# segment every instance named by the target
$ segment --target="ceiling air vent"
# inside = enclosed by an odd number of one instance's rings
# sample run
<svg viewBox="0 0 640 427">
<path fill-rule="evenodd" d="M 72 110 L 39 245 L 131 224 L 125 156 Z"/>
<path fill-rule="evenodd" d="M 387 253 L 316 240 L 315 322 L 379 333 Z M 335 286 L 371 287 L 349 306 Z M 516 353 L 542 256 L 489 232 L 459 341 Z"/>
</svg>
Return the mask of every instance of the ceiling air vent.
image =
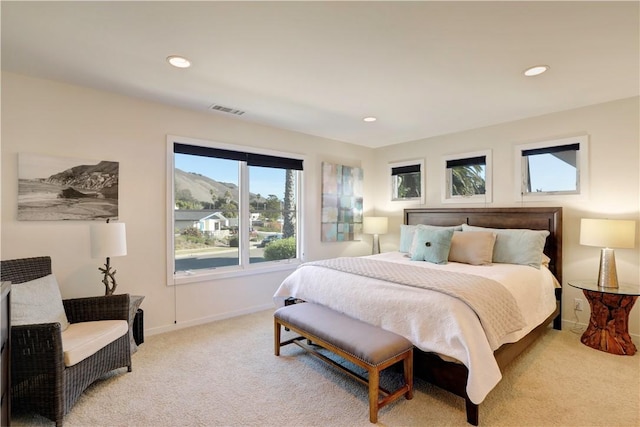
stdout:
<svg viewBox="0 0 640 427">
<path fill-rule="evenodd" d="M 231 108 L 216 104 L 214 104 L 209 107 L 211 110 L 218 111 L 235 115 L 242 115 L 246 112 L 243 111 Z"/>
</svg>

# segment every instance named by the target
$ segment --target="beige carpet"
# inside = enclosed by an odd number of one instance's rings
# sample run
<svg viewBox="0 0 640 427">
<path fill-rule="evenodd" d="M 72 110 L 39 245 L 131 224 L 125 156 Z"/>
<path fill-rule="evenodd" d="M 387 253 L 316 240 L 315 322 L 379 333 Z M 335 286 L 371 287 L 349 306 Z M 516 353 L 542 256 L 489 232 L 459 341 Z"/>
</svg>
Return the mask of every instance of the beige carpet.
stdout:
<svg viewBox="0 0 640 427">
<path fill-rule="evenodd" d="M 366 387 L 305 354 L 296 345 L 283 348 L 281 358 L 273 355 L 273 323 L 271 310 L 146 338 L 133 358 L 133 373 L 120 370 L 91 386 L 65 418 L 65 426 L 369 426 L 367 392 Z M 480 426 L 640 426 L 640 356 L 627 357 L 611 355 L 588 348 L 579 342 L 579 336 L 568 330 L 560 332 L 551 330 L 508 367 L 502 380 L 480 407 Z M 416 379 L 414 400 L 403 400 L 381 409 L 378 424 L 388 426 L 466 426 L 463 400 Z M 48 420 L 33 414 L 14 414 L 12 426 L 53 425 Z M 385 380 L 394 381 L 398 373 L 391 372 Z"/>
</svg>

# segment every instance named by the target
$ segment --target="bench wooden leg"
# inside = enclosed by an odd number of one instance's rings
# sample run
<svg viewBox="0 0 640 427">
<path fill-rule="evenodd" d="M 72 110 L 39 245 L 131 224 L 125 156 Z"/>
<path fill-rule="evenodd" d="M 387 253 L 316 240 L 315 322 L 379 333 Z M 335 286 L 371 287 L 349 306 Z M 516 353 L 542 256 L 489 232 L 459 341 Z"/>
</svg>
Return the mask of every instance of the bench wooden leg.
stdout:
<svg viewBox="0 0 640 427">
<path fill-rule="evenodd" d="M 280 354 L 281 329 L 280 323 L 279 323 L 277 319 L 274 319 L 274 352 L 275 356 L 279 356 Z"/>
<path fill-rule="evenodd" d="M 405 384 L 409 385 L 408 386 L 408 390 L 405 394 L 405 398 L 410 401 L 413 397 L 413 350 L 411 350 L 411 355 L 403 360 L 403 371 Z"/>
<path fill-rule="evenodd" d="M 369 391 L 369 398 L 370 420 L 371 423 L 377 423 L 379 398 L 379 386 L 380 374 L 377 368 L 373 368 L 369 369 L 369 377 L 368 381 Z"/>
</svg>

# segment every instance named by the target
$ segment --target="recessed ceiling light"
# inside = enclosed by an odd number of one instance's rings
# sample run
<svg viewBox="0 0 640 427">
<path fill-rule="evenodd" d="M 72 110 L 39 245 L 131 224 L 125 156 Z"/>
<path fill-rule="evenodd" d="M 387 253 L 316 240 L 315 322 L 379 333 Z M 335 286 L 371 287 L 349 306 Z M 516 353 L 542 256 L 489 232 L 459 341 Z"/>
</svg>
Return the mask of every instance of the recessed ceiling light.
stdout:
<svg viewBox="0 0 640 427">
<path fill-rule="evenodd" d="M 173 55 L 168 57 L 167 56 L 167 61 L 173 66 L 179 68 L 188 68 L 191 66 L 191 62 L 186 58 L 181 56 Z"/>
<path fill-rule="evenodd" d="M 523 74 L 528 77 L 536 76 L 541 74 L 547 71 L 550 67 L 547 65 L 538 65 L 529 68 L 524 71 Z"/>
<path fill-rule="evenodd" d="M 368 117 L 363 118 L 363 121 L 368 122 L 374 122 L 378 119 L 376 117 L 370 116 Z"/>
</svg>

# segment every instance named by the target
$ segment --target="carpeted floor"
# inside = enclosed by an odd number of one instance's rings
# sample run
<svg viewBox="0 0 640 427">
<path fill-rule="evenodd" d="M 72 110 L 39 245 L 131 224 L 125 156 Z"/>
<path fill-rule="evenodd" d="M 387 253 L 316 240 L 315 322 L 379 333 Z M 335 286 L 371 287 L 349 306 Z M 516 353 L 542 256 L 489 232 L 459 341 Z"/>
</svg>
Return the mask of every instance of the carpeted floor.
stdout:
<svg viewBox="0 0 640 427">
<path fill-rule="evenodd" d="M 283 347 L 281 358 L 273 355 L 273 323 L 271 310 L 146 338 L 133 358 L 133 373 L 119 370 L 91 386 L 65 418 L 66 426 L 369 426 L 367 392 L 366 387 L 303 352 L 296 346 Z M 640 426 L 640 355 L 628 357 L 611 355 L 588 348 L 580 343 L 578 334 L 565 330 L 560 332 L 550 329 L 546 334 L 508 367 L 502 380 L 480 407 L 480 426 Z M 408 401 L 403 399 L 380 410 L 378 424 L 388 426 L 466 426 L 463 400 L 416 378 L 414 400 Z M 12 426 L 53 425 L 50 421 L 33 414 L 14 414 Z M 388 372 L 384 381 L 394 381 L 398 372 Z"/>
</svg>

